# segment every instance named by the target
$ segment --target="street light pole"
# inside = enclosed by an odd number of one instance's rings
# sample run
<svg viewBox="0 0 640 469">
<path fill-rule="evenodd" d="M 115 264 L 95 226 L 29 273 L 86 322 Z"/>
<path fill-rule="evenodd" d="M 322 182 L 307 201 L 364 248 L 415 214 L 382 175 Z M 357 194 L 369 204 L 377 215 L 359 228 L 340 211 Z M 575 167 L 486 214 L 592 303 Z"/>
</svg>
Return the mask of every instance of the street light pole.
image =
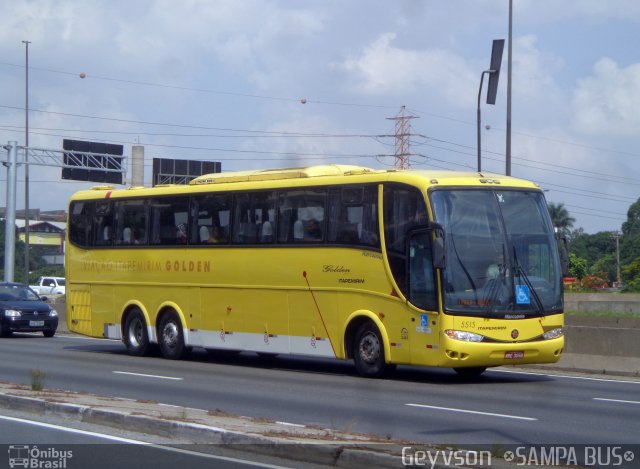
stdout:
<svg viewBox="0 0 640 469">
<path fill-rule="evenodd" d="M 30 233 L 29 226 L 29 168 L 28 159 L 29 137 L 29 58 L 28 54 L 30 41 L 24 40 L 21 42 L 25 44 L 25 107 L 25 145 L 24 156 L 25 178 L 25 230 L 24 228 L 25 238 L 24 262 L 25 266 L 24 281 L 25 286 L 29 284 L 30 245 L 29 242 Z"/>
<path fill-rule="evenodd" d="M 512 0 L 509 0 L 509 13 L 508 36 L 508 55 L 507 60 L 508 64 L 507 75 L 507 105 L 506 128 L 506 160 L 505 175 L 510 176 L 511 174 L 511 114 L 512 76 L 512 7 L 513 5 Z"/>
</svg>

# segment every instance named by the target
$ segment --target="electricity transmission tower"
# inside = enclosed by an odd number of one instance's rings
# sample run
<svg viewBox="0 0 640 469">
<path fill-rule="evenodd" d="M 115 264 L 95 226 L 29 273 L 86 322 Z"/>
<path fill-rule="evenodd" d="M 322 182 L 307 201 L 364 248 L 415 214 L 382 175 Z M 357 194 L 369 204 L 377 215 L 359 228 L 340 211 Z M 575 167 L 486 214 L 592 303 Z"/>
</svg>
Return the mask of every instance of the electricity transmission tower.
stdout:
<svg viewBox="0 0 640 469">
<path fill-rule="evenodd" d="M 411 120 L 419 117 L 407 110 L 405 106 L 402 106 L 399 113 L 394 117 L 386 118 L 395 121 L 395 161 L 394 166 L 399 169 L 408 169 L 410 166 L 410 157 L 412 154 L 410 150 L 411 124 Z"/>
</svg>

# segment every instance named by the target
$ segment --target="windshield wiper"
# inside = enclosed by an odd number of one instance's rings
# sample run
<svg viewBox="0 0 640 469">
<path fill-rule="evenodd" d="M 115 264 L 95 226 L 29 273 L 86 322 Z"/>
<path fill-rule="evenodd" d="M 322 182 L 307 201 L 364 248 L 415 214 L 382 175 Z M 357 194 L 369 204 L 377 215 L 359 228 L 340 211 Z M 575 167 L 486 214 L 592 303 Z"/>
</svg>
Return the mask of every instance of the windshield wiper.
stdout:
<svg viewBox="0 0 640 469">
<path fill-rule="evenodd" d="M 472 288 L 474 296 L 474 300 L 476 305 L 478 304 L 477 288 L 473 279 L 467 268 L 462 261 L 458 252 L 457 247 L 455 242 L 455 238 L 452 234 L 451 241 L 454 253 L 455 253 L 456 259 L 460 265 Z"/>
<path fill-rule="evenodd" d="M 526 285 L 529 289 L 535 301 L 539 311 L 540 315 L 543 316 L 546 314 L 544 307 L 536 291 L 530 281 L 526 273 L 522 267 L 518 260 L 515 246 L 513 246 L 513 256 L 514 262 L 515 274 L 524 281 Z"/>
</svg>

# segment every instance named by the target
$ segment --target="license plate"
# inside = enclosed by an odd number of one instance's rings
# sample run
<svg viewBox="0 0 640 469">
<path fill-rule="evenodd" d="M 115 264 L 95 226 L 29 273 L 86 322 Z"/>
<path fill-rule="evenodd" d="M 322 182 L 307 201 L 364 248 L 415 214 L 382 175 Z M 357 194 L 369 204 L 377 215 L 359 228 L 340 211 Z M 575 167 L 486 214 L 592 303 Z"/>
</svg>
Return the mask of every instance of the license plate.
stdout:
<svg viewBox="0 0 640 469">
<path fill-rule="evenodd" d="M 506 359 L 520 359 L 524 358 L 524 351 L 511 351 L 509 352 L 505 352 L 504 357 Z"/>
<path fill-rule="evenodd" d="M 30 322 L 29 320 L 29 326 L 32 327 L 40 327 L 44 326 L 44 320 L 40 320 L 36 321 L 35 320 L 31 320 Z"/>
</svg>

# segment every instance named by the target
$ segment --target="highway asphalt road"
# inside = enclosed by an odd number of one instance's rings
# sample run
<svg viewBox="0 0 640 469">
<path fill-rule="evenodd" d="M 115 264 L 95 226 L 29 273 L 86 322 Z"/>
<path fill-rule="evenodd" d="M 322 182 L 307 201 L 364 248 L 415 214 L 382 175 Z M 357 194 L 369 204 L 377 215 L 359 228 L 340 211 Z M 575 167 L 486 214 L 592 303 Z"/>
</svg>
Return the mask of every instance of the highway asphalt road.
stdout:
<svg viewBox="0 0 640 469">
<path fill-rule="evenodd" d="M 292 357 L 265 359 L 249 353 L 232 356 L 213 356 L 197 349 L 188 361 L 170 361 L 157 357 L 129 357 L 120 342 L 69 336 L 43 337 L 39 335 L 17 334 L 0 340 L 0 380 L 30 384 L 30 370 L 45 371 L 45 387 L 93 393 L 105 396 L 155 401 L 166 404 L 203 409 L 218 409 L 242 416 L 261 417 L 297 424 L 313 425 L 345 431 L 371 433 L 387 438 L 404 439 L 422 443 L 444 443 L 460 445 L 489 444 L 637 444 L 640 432 L 640 380 L 553 375 L 509 369 L 488 371 L 476 381 L 462 381 L 453 371 L 400 366 L 391 379 L 373 380 L 358 377 L 350 362 Z"/>
</svg>

